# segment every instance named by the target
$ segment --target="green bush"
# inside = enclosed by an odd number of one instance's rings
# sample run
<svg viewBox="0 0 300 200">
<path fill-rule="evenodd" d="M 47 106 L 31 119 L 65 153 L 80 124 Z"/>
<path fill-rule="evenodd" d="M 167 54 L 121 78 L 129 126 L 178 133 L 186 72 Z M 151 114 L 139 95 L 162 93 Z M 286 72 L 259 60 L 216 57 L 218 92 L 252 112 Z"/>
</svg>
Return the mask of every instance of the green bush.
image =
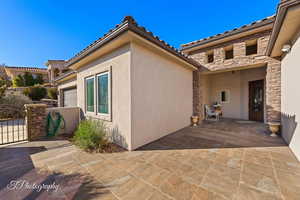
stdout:
<svg viewBox="0 0 300 200">
<path fill-rule="evenodd" d="M 4 97 L 5 96 L 5 92 L 7 88 L 6 86 L 0 86 L 0 99 Z"/>
<path fill-rule="evenodd" d="M 85 121 L 81 121 L 77 129 L 73 138 L 74 144 L 87 151 L 95 150 L 96 151 L 101 152 L 107 147 L 109 143 L 107 137 L 107 128 L 104 123 L 103 121 L 97 120 L 83 120 Z"/>
<path fill-rule="evenodd" d="M 21 87 L 25 86 L 25 84 L 23 76 L 19 74 L 18 76 L 13 79 L 13 86 L 16 87 Z"/>
<path fill-rule="evenodd" d="M 23 117 L 25 112 L 24 109 L 24 105 L 32 103 L 32 101 L 27 97 L 23 95 L 13 95 L 9 94 L 0 99 L 0 119 L 11 118 L 19 117 Z"/>
<path fill-rule="evenodd" d="M 31 73 L 29 72 L 25 72 L 23 76 L 24 82 L 26 87 L 27 86 L 31 86 L 35 85 L 35 79 Z"/>
<path fill-rule="evenodd" d="M 58 92 L 57 88 L 48 88 L 47 90 L 47 94 L 49 98 L 53 99 L 57 99 Z"/>
<path fill-rule="evenodd" d="M 0 77 L 0 99 L 4 97 L 5 96 L 5 92 L 7 88 L 11 86 L 12 82 L 8 79 L 3 77 Z"/>
<path fill-rule="evenodd" d="M 38 85 L 34 85 L 36 86 L 29 87 L 25 89 L 23 93 L 24 93 L 24 95 L 28 96 L 30 99 L 38 101 L 45 97 L 47 93 L 47 92 L 46 88 L 43 87 Z"/>
</svg>

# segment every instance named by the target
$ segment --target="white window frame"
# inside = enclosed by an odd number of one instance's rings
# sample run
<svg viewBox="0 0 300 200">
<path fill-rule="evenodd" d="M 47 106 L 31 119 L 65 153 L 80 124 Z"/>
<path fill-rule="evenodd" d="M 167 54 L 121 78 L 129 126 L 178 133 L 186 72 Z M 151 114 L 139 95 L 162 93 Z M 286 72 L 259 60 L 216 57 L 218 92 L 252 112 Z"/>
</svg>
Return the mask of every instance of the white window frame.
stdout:
<svg viewBox="0 0 300 200">
<path fill-rule="evenodd" d="M 220 90 L 219 93 L 219 99 L 220 103 L 230 103 L 230 90 L 226 89 L 222 89 L 224 90 Z M 225 96 L 227 93 L 227 100 L 226 101 L 222 101 L 222 92 L 225 92 Z"/>
<path fill-rule="evenodd" d="M 107 68 L 106 69 L 106 70 L 101 71 L 92 75 L 90 75 L 84 78 L 84 91 L 85 98 L 84 96 L 85 104 L 85 112 L 87 117 L 89 117 L 102 120 L 111 122 L 112 120 L 112 90 L 111 85 L 112 87 L 111 78 L 111 67 Z M 103 74 L 108 74 L 108 104 L 109 108 L 108 109 L 108 113 L 102 113 L 98 112 L 98 76 L 105 75 Z M 90 79 L 94 79 L 94 110 L 93 112 L 87 111 L 87 90 L 86 81 Z"/>
<path fill-rule="evenodd" d="M 111 75 L 110 71 L 105 71 L 100 73 L 95 76 L 96 78 L 96 115 L 102 117 L 106 120 L 111 120 L 109 119 L 111 115 Z M 107 74 L 108 76 L 108 113 L 102 113 L 98 112 L 98 100 L 99 102 L 98 95 L 98 85 L 99 87 L 98 81 L 98 77 L 103 76 L 101 75 L 105 75 Z"/>
<path fill-rule="evenodd" d="M 85 111 L 87 114 L 91 114 L 95 113 L 96 105 L 95 105 L 96 103 L 95 98 L 96 100 L 95 96 L 96 92 L 95 94 L 95 81 L 96 83 L 95 78 L 95 76 L 91 76 L 84 78 L 84 88 L 85 104 Z M 91 80 L 89 79 L 94 79 L 94 111 L 88 111 L 87 108 L 87 80 Z"/>
</svg>

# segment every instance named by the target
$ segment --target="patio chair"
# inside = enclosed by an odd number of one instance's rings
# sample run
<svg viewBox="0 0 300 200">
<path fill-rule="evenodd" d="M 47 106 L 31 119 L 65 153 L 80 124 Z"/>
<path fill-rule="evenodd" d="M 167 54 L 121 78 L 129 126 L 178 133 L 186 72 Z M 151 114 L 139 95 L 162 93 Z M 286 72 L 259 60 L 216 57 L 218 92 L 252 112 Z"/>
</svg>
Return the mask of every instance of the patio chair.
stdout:
<svg viewBox="0 0 300 200">
<path fill-rule="evenodd" d="M 220 113 L 218 112 L 213 111 L 208 105 L 205 105 L 205 119 L 208 120 L 213 120 L 211 119 L 218 121 L 220 117 Z"/>
</svg>

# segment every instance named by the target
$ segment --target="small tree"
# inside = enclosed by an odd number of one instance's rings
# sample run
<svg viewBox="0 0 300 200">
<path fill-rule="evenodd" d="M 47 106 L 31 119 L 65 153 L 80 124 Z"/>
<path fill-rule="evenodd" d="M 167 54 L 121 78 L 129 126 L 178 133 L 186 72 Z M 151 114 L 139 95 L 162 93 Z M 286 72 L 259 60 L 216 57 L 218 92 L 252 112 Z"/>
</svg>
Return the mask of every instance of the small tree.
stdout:
<svg viewBox="0 0 300 200">
<path fill-rule="evenodd" d="M 53 99 L 57 99 L 58 92 L 57 88 L 48 88 L 47 93 L 49 98 Z"/>
<path fill-rule="evenodd" d="M 25 86 L 33 86 L 35 84 L 35 80 L 33 76 L 30 72 L 25 72 L 23 76 L 24 80 Z"/>
<path fill-rule="evenodd" d="M 11 81 L 8 79 L 4 77 L 0 77 L 0 99 L 4 97 L 5 96 L 5 92 L 8 86 L 9 88 L 11 85 Z"/>
<path fill-rule="evenodd" d="M 13 79 L 13 87 L 21 87 L 25 86 L 25 82 L 23 76 L 19 74 L 18 76 Z"/>
<path fill-rule="evenodd" d="M 36 86 L 29 87 L 24 90 L 24 95 L 28 96 L 30 99 L 38 101 L 45 97 L 47 93 L 47 92 L 46 88 L 43 87 L 39 85 L 34 85 Z"/>
</svg>

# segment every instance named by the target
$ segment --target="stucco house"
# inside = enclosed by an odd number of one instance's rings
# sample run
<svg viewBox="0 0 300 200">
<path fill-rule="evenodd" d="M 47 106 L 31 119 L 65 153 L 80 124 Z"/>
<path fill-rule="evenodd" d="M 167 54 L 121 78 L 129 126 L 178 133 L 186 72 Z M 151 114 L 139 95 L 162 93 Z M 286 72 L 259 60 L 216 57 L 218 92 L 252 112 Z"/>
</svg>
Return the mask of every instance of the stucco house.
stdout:
<svg viewBox="0 0 300 200">
<path fill-rule="evenodd" d="M 280 55 L 273 55 L 269 53 L 270 41 L 274 43 L 274 32 L 280 15 L 278 14 L 220 34 L 185 44 L 178 50 L 172 47 L 144 28 L 138 25 L 132 17 L 125 17 L 121 23 L 63 64 L 70 70 L 55 79 L 59 92 L 59 106 L 76 106 L 80 107 L 84 115 L 92 118 L 105 120 L 110 126 L 116 142 L 128 149 L 132 150 L 180 129 L 190 125 L 190 119 L 192 115 L 198 115 L 202 121 L 205 115 L 204 105 L 212 105 L 216 102 L 222 105 L 222 117 L 258 121 L 265 123 L 282 121 L 282 104 L 285 100 L 282 96 L 282 75 Z"/>
<path fill-rule="evenodd" d="M 122 23 L 105 35 L 77 54 L 66 62 L 66 66 L 72 70 L 59 77 L 55 81 L 60 91 L 60 102 L 62 106 L 79 106 L 85 115 L 88 117 L 105 120 L 111 128 L 114 140 L 127 149 L 132 150 L 177 130 L 190 125 L 190 118 L 193 113 L 193 71 L 198 70 L 200 64 L 164 42 L 142 27 L 138 26 L 132 17 L 125 17 Z"/>
</svg>

